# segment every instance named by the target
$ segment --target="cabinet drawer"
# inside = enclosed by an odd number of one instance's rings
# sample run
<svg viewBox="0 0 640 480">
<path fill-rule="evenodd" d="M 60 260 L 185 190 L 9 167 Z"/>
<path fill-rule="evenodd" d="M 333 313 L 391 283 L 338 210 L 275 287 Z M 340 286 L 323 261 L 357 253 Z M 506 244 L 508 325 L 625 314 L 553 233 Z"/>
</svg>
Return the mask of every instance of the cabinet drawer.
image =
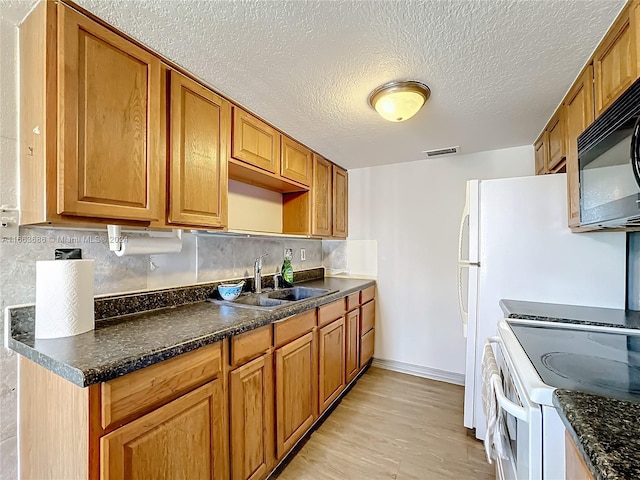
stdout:
<svg viewBox="0 0 640 480">
<path fill-rule="evenodd" d="M 343 316 L 346 312 L 346 299 L 342 297 L 342 299 L 326 305 L 324 305 L 318 308 L 318 326 L 322 327 L 339 318 Z"/>
<path fill-rule="evenodd" d="M 142 369 L 107 382 L 101 384 L 102 410 L 101 424 L 103 428 L 107 428 L 128 417 L 145 413 L 213 378 L 221 371 L 221 343 L 216 343 Z"/>
<path fill-rule="evenodd" d="M 307 312 L 273 323 L 274 346 L 277 348 L 311 331 L 316 326 L 316 311 L 314 309 Z"/>
<path fill-rule="evenodd" d="M 361 337 L 360 356 L 360 368 L 364 367 L 369 360 L 373 357 L 374 349 L 374 337 L 375 329 L 373 329 Z"/>
<path fill-rule="evenodd" d="M 360 304 L 360 292 L 355 292 L 357 293 L 352 294 L 347 297 L 347 311 L 351 311 L 357 308 Z"/>
<path fill-rule="evenodd" d="M 361 305 L 366 303 L 374 299 L 375 295 L 375 286 L 372 286 L 365 289 L 360 292 L 360 303 Z"/>
<path fill-rule="evenodd" d="M 363 334 L 374 328 L 375 324 L 375 302 L 373 300 L 361 306 L 361 330 L 360 330 Z"/>
<path fill-rule="evenodd" d="M 271 326 L 267 325 L 256 329 L 230 338 L 230 365 L 234 366 L 247 361 L 262 354 L 270 348 L 272 339 L 271 334 Z"/>
</svg>

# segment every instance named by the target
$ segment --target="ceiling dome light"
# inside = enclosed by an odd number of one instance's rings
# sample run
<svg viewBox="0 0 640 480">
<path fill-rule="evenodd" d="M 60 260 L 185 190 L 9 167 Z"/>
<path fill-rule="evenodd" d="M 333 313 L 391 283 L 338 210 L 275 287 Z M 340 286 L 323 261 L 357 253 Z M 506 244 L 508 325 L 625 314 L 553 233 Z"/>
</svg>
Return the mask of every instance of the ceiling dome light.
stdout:
<svg viewBox="0 0 640 480">
<path fill-rule="evenodd" d="M 414 81 L 403 81 L 399 82 L 391 82 L 375 89 L 369 96 L 369 104 L 385 119 L 394 122 L 399 122 L 404 121 L 412 117 L 419 111 L 430 96 L 430 90 L 428 86 L 422 83 Z"/>
</svg>

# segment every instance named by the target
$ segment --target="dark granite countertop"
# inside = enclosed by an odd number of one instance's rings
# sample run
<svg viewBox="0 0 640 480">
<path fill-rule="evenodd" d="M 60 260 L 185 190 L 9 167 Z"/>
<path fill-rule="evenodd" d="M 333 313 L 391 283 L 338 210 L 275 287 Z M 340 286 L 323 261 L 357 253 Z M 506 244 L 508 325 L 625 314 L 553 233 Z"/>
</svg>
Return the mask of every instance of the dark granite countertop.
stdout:
<svg viewBox="0 0 640 480">
<path fill-rule="evenodd" d="M 547 303 L 533 302 L 504 299 L 500 301 L 500 305 L 505 315 L 509 318 L 578 324 L 627 328 L 640 329 L 640 311 L 635 311 L 619 309 L 592 307 Z"/>
<path fill-rule="evenodd" d="M 216 287 L 198 286 L 165 291 L 151 295 L 156 302 L 165 301 L 167 297 L 188 297 L 198 300 L 192 303 L 137 313 L 123 312 L 119 305 L 126 303 L 129 310 L 134 309 L 136 304 L 146 301 L 146 295 L 123 296 L 120 304 L 115 300 L 96 302 L 96 330 L 76 336 L 58 339 L 36 340 L 33 333 L 34 307 L 23 308 L 18 312 L 11 313 L 11 334 L 8 340 L 9 348 L 78 385 L 83 387 L 109 380 L 239 333 L 245 332 L 333 301 L 375 284 L 374 280 L 326 277 L 298 284 L 305 286 L 329 289 L 337 292 L 325 296 L 297 302 L 292 305 L 271 311 L 263 311 L 219 305 L 203 301 Z M 100 319 L 100 311 L 105 311 L 105 317 L 114 312 L 122 316 Z"/>
<path fill-rule="evenodd" d="M 596 480 L 620 480 L 640 478 L 640 403 L 621 400 L 584 393 L 560 389 L 555 391 L 553 401 L 570 435 L 580 451 Z"/>
</svg>

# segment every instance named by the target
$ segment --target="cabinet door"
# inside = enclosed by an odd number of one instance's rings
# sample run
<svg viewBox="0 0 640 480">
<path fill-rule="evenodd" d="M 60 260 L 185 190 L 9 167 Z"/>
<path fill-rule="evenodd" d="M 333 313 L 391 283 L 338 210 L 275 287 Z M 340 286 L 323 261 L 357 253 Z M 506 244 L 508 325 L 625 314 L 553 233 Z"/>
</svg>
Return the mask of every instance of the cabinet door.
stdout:
<svg viewBox="0 0 640 480">
<path fill-rule="evenodd" d="M 356 310 L 349 312 L 346 317 L 345 339 L 346 345 L 346 357 L 345 361 L 346 365 L 346 383 L 348 383 L 355 378 L 359 370 L 359 355 L 360 333 L 360 310 L 356 308 Z"/>
<path fill-rule="evenodd" d="M 102 480 L 145 480 L 206 479 L 221 480 L 225 478 L 227 458 L 224 454 L 223 416 L 224 412 L 223 405 L 222 383 L 219 378 L 100 438 L 101 474 Z"/>
<path fill-rule="evenodd" d="M 227 179 L 228 147 L 230 132 L 230 121 L 231 109 L 230 104 L 207 89 L 177 72 L 171 70 L 170 87 L 171 94 L 169 120 L 170 124 L 169 215 L 168 221 L 172 223 L 208 227 L 225 227 L 227 219 L 227 200 L 228 188 Z"/>
<path fill-rule="evenodd" d="M 276 130 L 252 115 L 237 107 L 233 107 L 233 122 L 232 157 L 250 164 L 274 174 L 279 174 L 280 156 L 280 142 L 281 134 Z"/>
<path fill-rule="evenodd" d="M 313 157 L 313 190 L 312 223 L 312 235 L 331 237 L 332 233 L 332 164 L 323 158 L 314 154 Z"/>
<path fill-rule="evenodd" d="M 565 430 L 565 480 L 593 480 L 593 476 L 577 447 L 568 432 Z"/>
<path fill-rule="evenodd" d="M 372 300 L 361 306 L 360 312 L 361 314 L 361 331 L 360 329 L 362 335 L 366 334 L 369 330 L 373 329 L 375 325 L 375 300 Z"/>
<path fill-rule="evenodd" d="M 589 65 L 568 94 L 565 101 L 567 152 L 566 159 L 569 227 L 578 226 L 580 221 L 579 167 L 578 162 L 577 138 L 594 120 L 593 87 L 593 67 Z"/>
<path fill-rule="evenodd" d="M 348 180 L 347 171 L 333 164 L 333 236 L 337 237 L 346 238 L 348 231 Z"/>
<path fill-rule="evenodd" d="M 565 119 L 563 106 L 560 106 L 559 110 L 552 118 L 547 126 L 549 149 L 548 164 L 548 170 L 554 170 L 562 161 L 565 157 Z"/>
<path fill-rule="evenodd" d="M 231 476 L 232 480 L 257 480 L 265 478 L 269 470 L 271 462 L 270 455 L 273 450 L 273 401 L 271 355 L 264 355 L 245 365 L 236 369 L 229 374 L 229 382 Z"/>
<path fill-rule="evenodd" d="M 312 426 L 314 419 L 314 396 L 316 392 L 314 386 L 317 381 L 315 366 L 316 359 L 313 333 L 308 333 L 302 337 L 276 350 L 275 374 L 276 380 L 276 444 L 277 458 L 281 459 L 305 433 Z"/>
<path fill-rule="evenodd" d="M 59 94 L 59 153 L 58 198 L 57 213 L 96 217 L 150 221 L 159 219 L 163 212 L 160 205 L 160 176 L 165 164 L 163 137 L 160 126 L 161 78 L 161 63 L 156 57 L 89 19 L 59 3 L 58 12 L 59 53 L 58 58 Z"/>
<path fill-rule="evenodd" d="M 547 131 L 545 131 L 534 144 L 535 156 L 535 169 L 536 175 L 539 175 L 547 173 L 547 167 L 548 145 L 547 141 L 548 137 Z"/>
<path fill-rule="evenodd" d="M 342 391 L 345 385 L 345 316 L 324 327 L 319 330 L 319 410 L 321 414 L 338 396 Z"/>
<path fill-rule="evenodd" d="M 611 28 L 594 53 L 593 61 L 594 69 L 595 99 L 596 117 L 602 113 L 609 105 L 635 81 L 638 76 L 637 49 L 636 2 L 629 2 L 618 19 Z"/>
<path fill-rule="evenodd" d="M 312 174 L 312 155 L 310 150 L 297 142 L 283 135 L 282 140 L 281 173 L 282 177 L 292 180 L 307 186 L 311 186 Z"/>
<path fill-rule="evenodd" d="M 365 367 L 368 362 L 373 358 L 375 341 L 375 329 L 370 329 L 366 334 L 362 335 L 361 339 L 360 354 L 360 366 L 361 368 Z"/>
</svg>

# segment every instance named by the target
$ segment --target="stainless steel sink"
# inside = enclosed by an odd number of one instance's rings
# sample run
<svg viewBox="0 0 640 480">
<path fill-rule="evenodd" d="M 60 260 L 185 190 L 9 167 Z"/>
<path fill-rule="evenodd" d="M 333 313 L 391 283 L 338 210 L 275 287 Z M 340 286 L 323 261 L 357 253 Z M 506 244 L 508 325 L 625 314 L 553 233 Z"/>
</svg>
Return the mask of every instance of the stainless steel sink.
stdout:
<svg viewBox="0 0 640 480">
<path fill-rule="evenodd" d="M 236 307 L 270 311 L 290 305 L 296 302 L 322 296 L 336 292 L 336 290 L 323 289 L 298 286 L 299 287 L 286 288 L 258 293 L 246 293 L 239 296 L 236 300 L 228 301 L 213 297 L 207 300 L 213 303 Z"/>
<path fill-rule="evenodd" d="M 275 307 L 289 303 L 289 301 L 270 298 L 260 294 L 248 294 L 250 295 L 241 296 L 234 301 L 230 301 L 227 303 L 236 304 L 240 304 L 244 306 L 263 307 Z"/>
<path fill-rule="evenodd" d="M 331 292 L 330 290 L 326 289 L 303 287 L 298 286 L 298 287 L 287 288 L 276 290 L 266 293 L 266 296 L 270 299 L 276 299 L 290 301 L 297 301 L 316 297 L 325 295 Z"/>
</svg>

